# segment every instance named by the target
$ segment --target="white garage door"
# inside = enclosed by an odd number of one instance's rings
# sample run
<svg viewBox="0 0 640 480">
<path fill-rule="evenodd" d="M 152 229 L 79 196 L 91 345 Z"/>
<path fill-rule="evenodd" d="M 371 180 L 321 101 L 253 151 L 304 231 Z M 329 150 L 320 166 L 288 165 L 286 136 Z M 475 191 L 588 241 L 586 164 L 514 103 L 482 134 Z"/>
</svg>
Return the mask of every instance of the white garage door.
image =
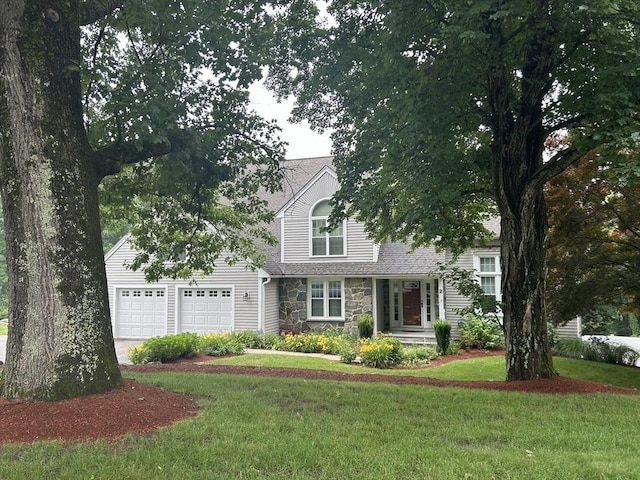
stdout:
<svg viewBox="0 0 640 480">
<path fill-rule="evenodd" d="M 156 288 L 120 288 L 115 291 L 117 296 L 116 338 L 145 339 L 166 334 L 167 320 L 165 290 Z"/>
<path fill-rule="evenodd" d="M 180 331 L 185 332 L 192 332 L 201 333 L 227 331 L 233 330 L 233 303 L 232 288 L 228 287 L 221 288 L 187 288 L 179 290 L 180 308 Z"/>
</svg>

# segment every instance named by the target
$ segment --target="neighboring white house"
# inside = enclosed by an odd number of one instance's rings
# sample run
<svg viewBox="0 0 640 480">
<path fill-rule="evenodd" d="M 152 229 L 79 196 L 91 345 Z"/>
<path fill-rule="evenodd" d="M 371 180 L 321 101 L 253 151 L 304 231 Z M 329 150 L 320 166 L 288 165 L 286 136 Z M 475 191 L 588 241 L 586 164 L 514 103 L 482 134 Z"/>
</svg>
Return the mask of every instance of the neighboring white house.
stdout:
<svg viewBox="0 0 640 480">
<path fill-rule="evenodd" d="M 105 257 L 115 339 L 139 339 L 185 331 L 206 332 L 213 331 L 258 330 L 266 332 L 301 331 L 329 326 L 355 327 L 358 317 L 366 313 L 373 314 L 376 331 L 388 331 L 407 341 L 434 342 L 433 320 L 444 317 L 452 322 L 453 336 L 457 335 L 458 310 L 470 302 L 442 278 L 439 266 L 450 260 L 449 254 L 435 251 L 433 247 L 410 250 L 407 245 L 399 242 L 376 244 L 368 238 L 359 222 L 349 219 L 329 233 L 324 229 L 330 210 L 328 202 L 339 186 L 331 156 L 287 161 L 284 166 L 287 173 L 284 191 L 269 195 L 267 199 L 276 216 L 275 223 L 269 227 L 279 240 L 262 269 L 254 271 L 241 263 L 230 266 L 221 262 L 212 275 L 187 281 L 167 280 L 152 284 L 146 283 L 142 273 L 129 270 L 126 266 L 135 255 L 124 237 Z M 495 240 L 465 253 L 457 261 L 458 267 L 476 270 L 484 291 L 500 299 L 499 226 L 497 221 L 487 225 L 495 234 Z M 575 321 L 560 332 L 565 336 L 579 336 L 579 325 Z"/>
</svg>

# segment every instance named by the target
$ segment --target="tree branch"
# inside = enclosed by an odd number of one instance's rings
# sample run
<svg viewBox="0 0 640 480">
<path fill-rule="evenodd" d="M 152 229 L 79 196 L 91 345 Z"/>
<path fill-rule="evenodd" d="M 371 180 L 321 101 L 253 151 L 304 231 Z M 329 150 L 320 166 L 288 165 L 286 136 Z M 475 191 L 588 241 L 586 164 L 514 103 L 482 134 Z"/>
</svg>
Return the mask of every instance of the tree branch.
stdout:
<svg viewBox="0 0 640 480">
<path fill-rule="evenodd" d="M 139 163 L 155 157 L 164 155 L 184 149 L 186 143 L 185 138 L 181 138 L 177 135 L 161 143 L 151 143 L 144 145 L 135 144 L 131 142 L 119 143 L 114 143 L 95 151 L 96 158 L 97 172 L 99 182 L 107 176 L 119 173 L 124 165 Z"/>
<path fill-rule="evenodd" d="M 79 14 L 80 20 L 80 25 L 83 26 L 91 24 L 107 16 L 125 5 L 130 0 L 85 0 L 80 3 L 80 10 Z"/>
<path fill-rule="evenodd" d="M 544 163 L 542 167 L 532 176 L 530 184 L 533 188 L 542 187 L 547 182 L 565 170 L 571 165 L 582 157 L 584 155 L 577 150 L 572 148 L 568 148 L 555 154 L 551 159 Z"/>
</svg>

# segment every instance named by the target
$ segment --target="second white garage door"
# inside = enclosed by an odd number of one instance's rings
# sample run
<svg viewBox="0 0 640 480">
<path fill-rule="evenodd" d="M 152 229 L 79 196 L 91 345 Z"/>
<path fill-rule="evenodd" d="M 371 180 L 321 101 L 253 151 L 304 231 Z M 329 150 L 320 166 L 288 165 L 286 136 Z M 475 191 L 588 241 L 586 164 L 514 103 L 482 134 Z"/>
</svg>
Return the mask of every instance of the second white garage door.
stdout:
<svg viewBox="0 0 640 480">
<path fill-rule="evenodd" d="M 234 317 L 233 306 L 233 290 L 230 286 L 220 288 L 182 288 L 178 290 L 179 298 L 179 331 L 202 333 L 228 331 L 233 330 Z"/>
</svg>

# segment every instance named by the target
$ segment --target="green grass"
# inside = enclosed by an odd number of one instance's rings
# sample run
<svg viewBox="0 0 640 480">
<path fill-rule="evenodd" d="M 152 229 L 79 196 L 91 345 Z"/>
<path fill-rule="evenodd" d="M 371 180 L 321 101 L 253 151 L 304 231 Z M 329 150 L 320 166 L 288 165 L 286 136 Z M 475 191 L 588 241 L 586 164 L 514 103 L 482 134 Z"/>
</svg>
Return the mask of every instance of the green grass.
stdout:
<svg viewBox="0 0 640 480">
<path fill-rule="evenodd" d="M 272 367 L 291 367 L 327 370 L 345 373 L 370 373 L 381 374 L 421 376 L 443 379 L 460 380 L 504 380 L 506 373 L 504 356 L 495 356 L 455 361 L 435 367 L 429 367 L 406 369 L 388 369 L 384 370 L 370 368 L 359 365 L 349 365 L 323 358 L 298 356 L 294 357 L 288 355 L 252 353 L 233 357 L 228 357 L 211 360 L 212 364 L 238 365 Z M 640 368 L 627 367 L 568 358 L 554 357 L 554 364 L 560 375 L 585 379 L 613 385 L 640 389 Z"/>
<path fill-rule="evenodd" d="M 200 414 L 150 435 L 125 437 L 109 443 L 98 442 L 67 446 L 55 441 L 26 445 L 4 445 L 0 450 L 0 479 L 60 478 L 76 479 L 428 479 L 640 479 L 640 458 L 637 454 L 640 434 L 632 419 L 636 417 L 640 397 L 608 394 L 578 395 L 548 395 L 422 386 L 182 373 L 142 374 L 126 373 L 130 377 L 195 396 L 202 407 Z M 617 377 L 618 382 L 637 384 L 639 374 L 636 369 L 556 358 L 557 369 L 583 377 L 594 376 Z M 488 377 L 499 373 L 503 360 L 498 356 L 426 369 L 448 378 L 470 375 L 469 370 L 484 368 Z M 318 365 L 323 359 L 289 357 L 289 366 Z M 262 355 L 283 366 L 287 363 L 280 356 Z M 335 368 L 363 369 L 331 362 Z"/>
<path fill-rule="evenodd" d="M 4 322 L 0 322 L 0 335 L 7 335 L 8 331 L 8 327 L 6 323 Z"/>
</svg>

